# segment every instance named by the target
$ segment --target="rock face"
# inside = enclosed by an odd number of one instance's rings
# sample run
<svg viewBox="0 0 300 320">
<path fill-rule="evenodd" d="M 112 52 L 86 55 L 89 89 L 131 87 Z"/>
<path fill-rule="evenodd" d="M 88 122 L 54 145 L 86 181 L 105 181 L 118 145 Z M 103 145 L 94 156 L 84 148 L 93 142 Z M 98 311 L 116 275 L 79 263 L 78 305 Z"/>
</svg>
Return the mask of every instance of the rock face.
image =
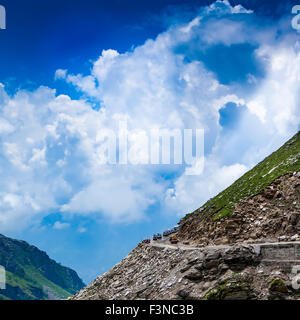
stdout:
<svg viewBox="0 0 300 320">
<path fill-rule="evenodd" d="M 252 243 L 268 241 L 296 241 L 300 239 L 300 178 L 299 171 L 282 176 L 274 181 L 259 194 L 250 198 L 247 198 L 235 205 L 232 215 L 217 220 L 211 219 L 206 219 L 200 213 L 196 213 L 187 220 L 181 223 L 178 236 L 181 242 L 187 241 L 191 243 L 199 244 L 204 246 L 208 245 L 229 244 L 248 242 Z"/>
<path fill-rule="evenodd" d="M 0 300 L 5 299 L 19 300 L 52 299 L 59 299 L 66 298 L 83 288 L 84 284 L 75 271 L 69 268 L 62 266 L 49 258 L 46 253 L 31 245 L 23 241 L 16 240 L 0 235 L 0 265 L 6 269 L 6 290 L 0 290 Z"/>
<path fill-rule="evenodd" d="M 226 300 L 253 299 L 291 299 L 300 298 L 300 291 L 294 290 L 291 284 L 290 269 L 286 263 L 286 259 L 290 259 L 291 263 L 295 263 L 295 254 L 300 263 L 300 243 L 296 243 L 289 246 L 279 244 L 260 246 L 243 245 L 223 247 L 186 249 L 150 246 L 142 243 L 135 249 L 122 261 L 72 298 L 76 300 L 88 300 L 111 299 L 117 300 L 148 299 L 180 299 Z M 284 253 L 280 256 L 276 256 L 279 249 Z M 275 264 L 270 258 L 277 259 Z"/>
<path fill-rule="evenodd" d="M 280 148 L 258 164 L 221 193 L 208 201 L 200 208 L 184 217 L 180 222 L 179 235 L 182 241 L 192 241 L 206 245 L 216 243 L 234 243 L 246 240 L 255 241 L 269 237 L 294 236 L 300 230 L 298 225 L 300 181 L 300 131 L 295 136 Z"/>
</svg>

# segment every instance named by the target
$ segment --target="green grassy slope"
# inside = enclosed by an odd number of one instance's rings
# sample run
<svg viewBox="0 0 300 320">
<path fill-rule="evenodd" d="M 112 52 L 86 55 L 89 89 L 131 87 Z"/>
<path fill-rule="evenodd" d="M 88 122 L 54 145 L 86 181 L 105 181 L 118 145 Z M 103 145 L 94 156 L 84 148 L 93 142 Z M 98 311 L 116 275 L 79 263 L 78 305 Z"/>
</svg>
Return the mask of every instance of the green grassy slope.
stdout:
<svg viewBox="0 0 300 320">
<path fill-rule="evenodd" d="M 64 299 L 75 293 L 85 286 L 74 270 L 62 266 L 49 258 L 47 254 L 35 247 L 30 245 L 25 242 L 12 239 L 0 235 L 0 265 L 4 266 L 6 270 L 6 290 L 0 290 L 0 300 L 27 300 Z"/>
<path fill-rule="evenodd" d="M 235 204 L 244 198 L 253 196 L 258 194 L 273 181 L 279 177 L 290 172 L 299 171 L 300 167 L 300 132 L 299 132 L 280 148 L 261 162 L 226 189 L 215 197 L 211 199 L 195 212 L 201 211 L 207 218 L 212 217 L 215 221 L 223 217 L 231 214 Z M 183 218 L 181 222 L 185 221 L 194 213 L 190 213 Z"/>
</svg>

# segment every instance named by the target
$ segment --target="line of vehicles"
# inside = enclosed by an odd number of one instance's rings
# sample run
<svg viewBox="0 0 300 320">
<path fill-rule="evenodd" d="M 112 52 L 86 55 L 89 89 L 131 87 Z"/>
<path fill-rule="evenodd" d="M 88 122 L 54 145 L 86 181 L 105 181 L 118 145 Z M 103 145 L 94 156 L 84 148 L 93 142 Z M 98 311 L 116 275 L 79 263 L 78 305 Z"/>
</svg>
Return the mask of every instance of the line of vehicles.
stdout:
<svg viewBox="0 0 300 320">
<path fill-rule="evenodd" d="M 167 230 L 163 232 L 163 236 L 166 237 L 170 235 L 178 232 L 178 227 L 175 227 L 169 230 Z"/>
<path fill-rule="evenodd" d="M 164 231 L 163 234 L 159 233 L 153 235 L 153 241 L 161 240 L 163 237 L 167 237 L 170 236 L 170 238 L 169 239 L 172 244 L 174 244 L 178 243 L 178 241 L 176 233 L 178 232 L 178 227 L 174 227 L 174 228 Z M 141 242 L 147 244 L 151 243 L 151 240 L 149 239 L 145 239 Z"/>
</svg>

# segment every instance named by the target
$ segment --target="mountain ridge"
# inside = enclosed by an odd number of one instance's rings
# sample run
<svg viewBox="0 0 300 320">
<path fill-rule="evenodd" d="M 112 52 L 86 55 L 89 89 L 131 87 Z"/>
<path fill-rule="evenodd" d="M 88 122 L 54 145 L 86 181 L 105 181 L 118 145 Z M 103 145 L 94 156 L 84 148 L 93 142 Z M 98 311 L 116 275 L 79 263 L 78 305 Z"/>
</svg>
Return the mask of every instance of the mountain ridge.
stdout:
<svg viewBox="0 0 300 320">
<path fill-rule="evenodd" d="M 259 217 L 263 217 L 269 213 L 274 214 L 285 204 L 285 210 L 292 212 L 299 210 L 293 207 L 292 202 L 299 203 L 300 200 L 297 194 L 294 194 L 294 188 L 290 188 L 294 184 L 293 180 L 295 180 L 294 174 L 299 171 L 300 165 L 300 131 L 281 147 L 259 163 L 223 191 L 205 203 L 202 207 L 187 215 L 179 221 L 179 231 L 178 235 L 181 241 L 194 241 L 206 244 L 213 243 L 215 235 L 218 235 L 217 244 L 219 244 L 220 235 L 219 231 L 223 228 L 222 235 L 226 235 L 230 238 L 233 230 L 236 231 L 238 225 L 246 224 L 244 220 L 248 221 Z M 228 243 L 237 239 L 233 237 L 231 239 L 223 239 L 220 243 Z M 296 233 L 298 230 L 289 230 Z M 227 232 L 225 232 L 226 226 L 228 226 Z M 274 233 L 278 230 L 276 226 Z M 275 219 L 279 218 L 275 214 Z M 295 189 L 298 186 L 296 182 Z"/>
<path fill-rule="evenodd" d="M 12 239 L 0 234 L 0 265 L 4 267 L 6 271 L 6 290 L 0 290 L 0 300 L 41 300 L 48 299 L 53 300 L 64 299 L 75 293 L 84 287 L 84 284 L 75 271 L 67 267 L 62 266 L 49 257 L 46 252 L 42 251 L 36 247 L 22 240 Z"/>
<path fill-rule="evenodd" d="M 186 215 L 179 223 L 185 222 L 190 217 L 194 214 L 200 213 L 207 216 L 213 216 L 214 220 L 217 220 L 232 213 L 233 206 L 232 204 L 246 197 L 251 197 L 261 192 L 267 185 L 271 184 L 274 180 L 287 173 L 293 172 L 299 169 L 300 165 L 300 131 L 297 133 L 282 146 L 264 159 L 238 179 L 227 188 L 208 201 L 198 209 Z M 246 184 L 244 180 L 249 180 Z M 242 190 L 243 183 L 245 187 Z M 281 160 L 281 164 L 277 162 Z"/>
</svg>

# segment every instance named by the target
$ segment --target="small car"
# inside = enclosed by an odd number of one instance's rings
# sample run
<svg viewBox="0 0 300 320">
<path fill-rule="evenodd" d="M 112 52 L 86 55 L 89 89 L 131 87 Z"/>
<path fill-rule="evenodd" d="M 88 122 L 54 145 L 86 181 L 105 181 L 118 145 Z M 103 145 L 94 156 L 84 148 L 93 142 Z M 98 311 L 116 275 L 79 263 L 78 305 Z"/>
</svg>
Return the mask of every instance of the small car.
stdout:
<svg viewBox="0 0 300 320">
<path fill-rule="evenodd" d="M 175 227 L 171 229 L 171 232 L 174 233 L 178 232 L 178 227 Z"/>
<path fill-rule="evenodd" d="M 162 236 L 159 232 L 156 236 L 158 240 L 162 239 Z"/>
<path fill-rule="evenodd" d="M 164 230 L 163 235 L 164 237 L 168 236 L 170 234 L 169 231 L 169 230 L 165 231 Z"/>
<path fill-rule="evenodd" d="M 158 239 L 156 234 L 154 235 L 153 236 L 153 240 L 156 241 Z"/>
</svg>

